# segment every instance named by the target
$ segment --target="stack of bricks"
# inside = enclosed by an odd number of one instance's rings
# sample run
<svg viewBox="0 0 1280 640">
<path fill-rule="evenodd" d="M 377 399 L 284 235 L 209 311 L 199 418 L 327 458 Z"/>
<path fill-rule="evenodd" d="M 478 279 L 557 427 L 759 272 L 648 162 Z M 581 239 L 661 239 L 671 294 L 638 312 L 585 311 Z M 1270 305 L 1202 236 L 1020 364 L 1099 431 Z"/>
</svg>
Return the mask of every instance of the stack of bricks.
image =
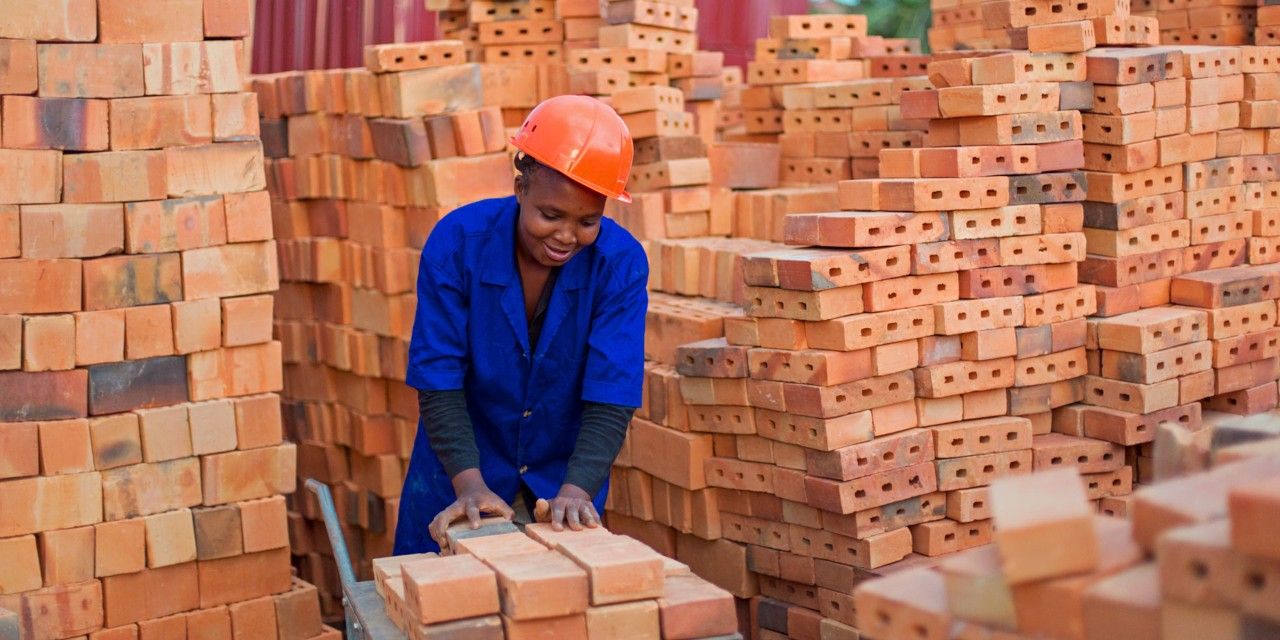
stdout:
<svg viewBox="0 0 1280 640">
<path fill-rule="evenodd" d="M 780 244 L 747 238 L 708 237 L 671 240 L 653 240 L 645 243 L 650 256 L 650 291 L 702 298 L 723 302 L 739 304 L 745 301 L 745 288 L 742 277 L 743 255 L 784 247 Z"/>
<path fill-rule="evenodd" d="M 903 120 L 896 103 L 903 90 L 928 87 L 923 74 L 929 57 L 909 53 L 918 47 L 913 41 L 888 39 L 867 35 L 865 15 L 829 15 L 825 16 L 776 16 L 771 20 L 769 36 L 756 42 L 756 59 L 748 66 L 750 87 L 744 95 L 746 131 L 766 140 L 776 137 L 782 148 L 781 183 L 790 186 L 831 184 L 848 178 L 875 177 L 879 149 L 921 146 L 924 122 Z"/>
<path fill-rule="evenodd" d="M 474 62 L 506 62 L 530 64 L 562 63 L 564 56 L 566 38 L 583 33 L 592 38 L 597 24 L 590 23 L 584 26 L 580 22 L 560 20 L 557 10 L 562 1 L 546 0 L 426 0 L 426 9 L 437 11 L 437 24 L 443 39 L 458 40 L 466 44 L 467 59 Z"/>
<path fill-rule="evenodd" d="M 927 33 L 927 39 L 931 51 L 936 52 L 966 50 L 981 50 L 1005 46 L 1003 31 L 989 33 L 982 23 L 982 0 L 931 0 L 931 23 Z"/>
<path fill-rule="evenodd" d="M 1155 11 L 1150 14 L 1159 20 L 1160 42 L 1172 45 L 1189 45 L 1236 46 L 1253 44 L 1255 33 L 1262 30 L 1257 28 L 1259 8 L 1247 0 L 1213 0 L 1206 2 L 1196 2 L 1189 0 L 1160 0 Z"/>
<path fill-rule="evenodd" d="M 1276 211 L 1280 203 L 1274 188 L 1277 180 L 1276 167 L 1280 144 L 1280 90 L 1280 46 L 1257 46 L 1239 48 L 1239 58 L 1243 79 L 1243 87 L 1240 104 L 1240 125 L 1243 130 L 1244 181 L 1245 199 L 1253 213 L 1253 227 L 1248 243 L 1248 262 L 1253 265 L 1280 262 L 1280 212 Z"/>
<path fill-rule="evenodd" d="M 862 584 L 856 594 L 859 627 L 866 636 L 882 640 L 933 638 L 1040 637 L 1103 640 L 1118 638 L 1177 640 L 1196 638 L 1271 638 L 1280 634 L 1280 610 L 1274 584 L 1280 576 L 1280 552 L 1274 533 L 1280 489 L 1280 456 L 1229 448 L 1218 453 L 1225 463 L 1211 470 L 1142 489 L 1133 496 L 1131 520 L 1092 515 L 1067 470 L 999 483 L 992 489 L 992 506 L 998 526 L 995 544 L 946 559 L 936 568 L 911 568 Z"/>
<path fill-rule="evenodd" d="M 295 447 L 283 441 L 280 416 L 281 344 L 272 340 L 272 293 L 279 284 L 254 94 L 241 92 L 244 40 L 250 29 L 249 3 L 231 1 L 113 2 L 8 2 L 0 28 L 0 165 L 0 398 L 0 611 L 0 635 L 9 638 L 92 638 L 213 637 L 324 638 L 315 588 L 292 580 L 285 497 L 295 489 Z"/>
<path fill-rule="evenodd" d="M 392 549 L 400 491 L 417 426 L 417 397 L 403 382 L 415 304 L 416 275 L 420 249 L 436 221 L 455 207 L 474 200 L 511 195 L 513 177 L 501 107 L 489 106 L 513 95 L 534 105 L 538 99 L 536 76 L 530 85 L 512 80 L 511 65 L 466 63 L 458 40 L 373 46 L 366 51 L 367 69 L 292 72 L 255 78 L 265 131 L 270 132 L 268 172 L 275 227 L 279 236 L 282 282 L 276 305 L 276 331 L 284 346 L 285 424 L 298 443 L 298 475 L 331 485 L 359 576 L 369 574 L 369 558 L 388 555 Z M 309 497 L 299 501 L 290 526 L 302 575 L 319 585 L 326 614 L 340 613 L 338 583 L 317 503 Z"/>
<path fill-rule="evenodd" d="M 1250 41 L 1242 44 L 1254 44 L 1260 46 L 1272 46 L 1280 44 L 1280 11 L 1275 4 L 1266 0 L 1258 0 L 1255 17 L 1256 24 Z"/>
<path fill-rule="evenodd" d="M 492 522 L 472 531 L 469 526 L 454 527 L 449 534 L 450 555 L 423 554 L 375 559 L 376 588 L 384 600 L 389 618 L 412 640 L 443 638 L 505 639 L 558 638 L 569 640 L 636 638 L 741 640 L 733 598 L 729 593 L 692 574 L 687 566 L 664 557 L 637 540 L 600 529 L 554 531 L 546 524 L 528 525 L 523 532 L 509 522 Z"/>
</svg>

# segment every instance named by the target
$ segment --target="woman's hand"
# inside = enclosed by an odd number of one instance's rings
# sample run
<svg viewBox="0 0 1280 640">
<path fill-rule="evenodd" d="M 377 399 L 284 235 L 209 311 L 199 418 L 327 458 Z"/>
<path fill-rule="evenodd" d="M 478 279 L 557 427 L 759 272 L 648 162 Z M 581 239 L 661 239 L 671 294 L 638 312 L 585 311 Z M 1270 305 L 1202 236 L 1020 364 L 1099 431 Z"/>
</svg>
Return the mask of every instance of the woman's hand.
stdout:
<svg viewBox="0 0 1280 640">
<path fill-rule="evenodd" d="M 503 500 L 489 489 L 478 469 L 468 469 L 461 472 L 452 480 L 457 498 L 454 503 L 438 514 L 429 525 L 429 532 L 443 551 L 448 548 L 447 530 L 454 522 L 464 517 L 468 519 L 473 530 L 480 527 L 482 513 L 500 516 L 510 521 L 514 516 L 512 508 Z"/>
<path fill-rule="evenodd" d="M 540 499 L 534 513 L 536 521 L 549 522 L 555 531 L 562 531 L 566 523 L 571 530 L 580 531 L 585 527 L 594 528 L 600 526 L 600 518 L 594 507 L 591 496 L 575 485 L 567 484 L 561 486 L 558 496 L 549 502 Z"/>
</svg>

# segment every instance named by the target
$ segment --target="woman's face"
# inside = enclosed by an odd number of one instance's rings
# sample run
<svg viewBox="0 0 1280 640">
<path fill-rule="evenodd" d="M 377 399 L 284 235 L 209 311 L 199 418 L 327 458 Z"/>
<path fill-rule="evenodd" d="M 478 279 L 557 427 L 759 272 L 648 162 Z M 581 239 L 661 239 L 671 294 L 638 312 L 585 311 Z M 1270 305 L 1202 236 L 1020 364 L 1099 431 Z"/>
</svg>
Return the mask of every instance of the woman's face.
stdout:
<svg viewBox="0 0 1280 640">
<path fill-rule="evenodd" d="M 527 175 L 516 176 L 515 191 L 520 208 L 517 233 L 518 245 L 526 257 L 543 266 L 556 267 L 564 265 L 577 253 L 594 242 L 598 236 L 606 197 L 577 183 L 548 167 L 540 167 Z"/>
</svg>

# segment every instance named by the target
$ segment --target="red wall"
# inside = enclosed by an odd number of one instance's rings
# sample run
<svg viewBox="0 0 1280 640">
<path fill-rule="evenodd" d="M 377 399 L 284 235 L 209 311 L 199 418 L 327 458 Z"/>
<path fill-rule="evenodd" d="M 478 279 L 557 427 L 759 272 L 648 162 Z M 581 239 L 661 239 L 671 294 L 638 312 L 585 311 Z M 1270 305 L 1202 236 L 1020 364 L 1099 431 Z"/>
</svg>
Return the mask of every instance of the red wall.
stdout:
<svg viewBox="0 0 1280 640">
<path fill-rule="evenodd" d="M 362 46 L 367 43 L 419 41 L 435 37 L 434 15 L 424 9 L 423 0 L 257 0 L 252 67 L 255 73 L 312 68 L 360 67 Z M 700 11 L 699 34 L 702 49 L 725 51 L 727 65 L 745 65 L 752 55 L 755 39 L 766 35 L 768 16 L 787 13 L 805 13 L 809 0 L 696 0 Z"/>
</svg>

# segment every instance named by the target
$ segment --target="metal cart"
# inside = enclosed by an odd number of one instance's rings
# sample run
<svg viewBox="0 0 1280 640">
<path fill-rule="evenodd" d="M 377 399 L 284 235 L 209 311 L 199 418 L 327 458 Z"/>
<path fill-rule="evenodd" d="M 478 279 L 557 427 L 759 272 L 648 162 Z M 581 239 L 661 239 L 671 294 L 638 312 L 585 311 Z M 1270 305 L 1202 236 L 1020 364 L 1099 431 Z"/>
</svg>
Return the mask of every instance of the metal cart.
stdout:
<svg viewBox="0 0 1280 640">
<path fill-rule="evenodd" d="M 307 479 L 304 485 L 318 497 L 328 535 L 338 567 L 342 587 L 346 626 L 345 631 L 345 640 L 407 640 L 407 636 L 395 626 L 385 612 L 385 603 L 377 592 L 373 581 L 357 582 L 329 486 L 313 479 Z"/>
</svg>

